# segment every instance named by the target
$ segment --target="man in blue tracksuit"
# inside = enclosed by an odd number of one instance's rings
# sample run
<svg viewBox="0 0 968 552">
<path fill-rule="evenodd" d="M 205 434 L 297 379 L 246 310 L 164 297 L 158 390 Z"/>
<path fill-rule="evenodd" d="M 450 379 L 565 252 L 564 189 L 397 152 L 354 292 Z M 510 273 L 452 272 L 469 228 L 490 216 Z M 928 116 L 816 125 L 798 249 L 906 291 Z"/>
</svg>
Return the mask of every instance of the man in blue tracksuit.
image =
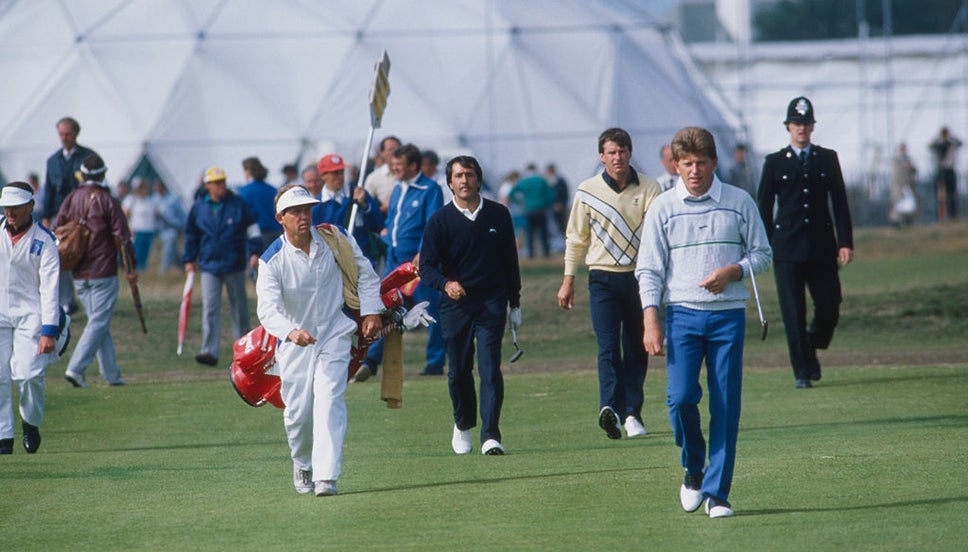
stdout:
<svg viewBox="0 0 968 552">
<path fill-rule="evenodd" d="M 420 250 L 424 229 L 431 216 L 443 206 L 443 195 L 438 183 L 420 173 L 422 157 L 421 151 L 414 144 L 406 144 L 395 150 L 390 164 L 391 170 L 397 178 L 397 183 L 390 197 L 385 227 L 382 238 L 387 247 L 387 259 L 384 277 L 401 264 L 416 259 Z M 426 366 L 420 375 L 442 375 L 445 361 L 445 348 L 443 336 L 438 324 L 431 324 L 428 330 L 428 340 L 426 348 Z M 371 346 L 366 359 L 355 376 L 357 382 L 364 381 L 374 374 L 382 361 L 383 345 L 382 339 Z M 417 285 L 412 297 L 414 302 L 428 301 L 429 305 L 427 311 L 435 320 L 439 320 L 439 294 L 422 282 Z"/>
<path fill-rule="evenodd" d="M 198 363 L 213 366 L 218 363 L 221 333 L 221 296 L 223 284 L 227 290 L 231 313 L 233 339 L 237 340 L 250 331 L 244 270 L 257 267 L 259 256 L 263 249 L 260 231 L 255 217 L 241 198 L 227 189 L 225 171 L 218 167 L 210 167 L 204 174 L 205 192 L 192 206 L 185 229 L 185 241 L 183 259 L 186 273 L 193 273 L 200 268 L 203 300 L 203 341 L 201 351 L 195 358 Z"/>
</svg>

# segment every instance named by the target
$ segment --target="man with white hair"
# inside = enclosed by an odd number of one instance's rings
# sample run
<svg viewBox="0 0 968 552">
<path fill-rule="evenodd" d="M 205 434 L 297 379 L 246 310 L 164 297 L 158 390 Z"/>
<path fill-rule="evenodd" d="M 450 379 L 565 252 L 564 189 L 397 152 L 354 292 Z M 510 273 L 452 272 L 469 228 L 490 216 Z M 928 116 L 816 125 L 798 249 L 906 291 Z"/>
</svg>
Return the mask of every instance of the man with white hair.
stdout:
<svg viewBox="0 0 968 552">
<path fill-rule="evenodd" d="M 55 125 L 62 147 L 56 151 L 47 159 L 43 201 L 39 208 L 44 227 L 56 228 L 50 225 L 55 219 L 66 196 L 79 186 L 77 175 L 85 158 L 96 152 L 76 142 L 81 129 L 77 120 L 71 117 L 62 117 Z M 66 270 L 60 274 L 59 294 L 60 293 L 59 303 L 73 314 L 78 309 L 71 272 Z"/>
<path fill-rule="evenodd" d="M 357 324 L 347 309 L 357 309 L 362 319 L 361 334 L 367 337 L 375 337 L 383 327 L 379 314 L 383 307 L 379 292 L 380 282 L 369 261 L 345 231 L 334 225 L 311 226 L 311 208 L 320 202 L 301 185 L 284 185 L 275 197 L 276 220 L 283 226 L 283 234 L 267 247 L 260 259 L 257 282 L 257 311 L 260 322 L 270 334 L 279 338 L 276 355 L 281 381 L 281 395 L 285 405 L 284 420 L 293 462 L 293 481 L 298 494 L 337 495 L 336 483 L 341 473 L 342 446 L 347 426 L 345 394 L 352 343 Z"/>
<path fill-rule="evenodd" d="M 3 216 L 0 221 L 0 265 L 7 268 L 0 273 L 0 454 L 12 454 L 14 438 L 14 420 L 11 384 L 17 382 L 23 434 L 23 446 L 28 453 L 35 453 L 40 445 L 39 427 L 42 421 L 45 398 L 45 369 L 47 364 L 57 359 L 55 348 L 60 323 L 65 316 L 58 306 L 58 285 L 60 265 L 55 239 L 49 230 L 33 220 L 32 214 L 35 203 L 30 185 L 23 182 L 13 182 L 0 189 L 0 204 L 3 208 Z"/>
</svg>

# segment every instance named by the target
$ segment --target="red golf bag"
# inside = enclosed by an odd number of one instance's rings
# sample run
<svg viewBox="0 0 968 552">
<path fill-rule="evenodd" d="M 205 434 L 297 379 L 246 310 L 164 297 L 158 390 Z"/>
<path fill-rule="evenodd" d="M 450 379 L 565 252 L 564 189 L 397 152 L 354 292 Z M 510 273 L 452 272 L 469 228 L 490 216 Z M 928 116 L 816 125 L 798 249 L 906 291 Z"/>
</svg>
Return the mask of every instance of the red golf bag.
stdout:
<svg viewBox="0 0 968 552">
<path fill-rule="evenodd" d="M 268 402 L 279 408 L 285 407 L 280 394 L 281 380 L 279 376 L 267 373 L 275 363 L 274 355 L 278 340 L 272 336 L 260 325 L 238 340 L 233 345 L 233 362 L 230 369 L 232 383 L 239 396 L 249 405 L 259 407 Z M 361 319 L 358 312 L 353 312 L 358 325 L 351 350 L 351 358 L 348 368 L 348 379 L 352 379 L 365 359 L 370 345 L 390 332 L 400 328 L 407 309 L 403 306 L 405 292 L 401 289 L 416 281 L 418 277 L 417 267 L 408 262 L 399 266 L 381 281 L 380 293 L 385 309 L 381 316 L 383 320 L 383 329 L 377 338 L 364 338 L 360 331 Z"/>
<path fill-rule="evenodd" d="M 233 344 L 233 360 L 230 370 L 232 384 L 241 398 L 251 406 L 259 407 L 268 402 L 279 408 L 285 408 L 280 394 L 281 380 L 279 376 L 267 373 L 275 363 L 274 354 L 278 339 L 270 335 L 261 324 Z"/>
</svg>

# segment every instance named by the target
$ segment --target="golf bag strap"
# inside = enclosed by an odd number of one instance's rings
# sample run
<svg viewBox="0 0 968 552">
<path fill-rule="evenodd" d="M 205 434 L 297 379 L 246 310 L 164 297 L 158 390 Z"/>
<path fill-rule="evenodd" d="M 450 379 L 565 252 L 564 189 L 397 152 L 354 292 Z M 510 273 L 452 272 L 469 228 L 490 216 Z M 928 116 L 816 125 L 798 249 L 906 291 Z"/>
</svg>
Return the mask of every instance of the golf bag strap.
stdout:
<svg viewBox="0 0 968 552">
<path fill-rule="evenodd" d="M 315 227 L 334 254 L 336 262 L 343 275 L 343 295 L 344 301 L 348 308 L 359 311 L 360 301 L 358 293 L 359 269 L 355 261 L 352 244 L 349 240 L 339 229 L 328 223 L 323 223 Z"/>
</svg>

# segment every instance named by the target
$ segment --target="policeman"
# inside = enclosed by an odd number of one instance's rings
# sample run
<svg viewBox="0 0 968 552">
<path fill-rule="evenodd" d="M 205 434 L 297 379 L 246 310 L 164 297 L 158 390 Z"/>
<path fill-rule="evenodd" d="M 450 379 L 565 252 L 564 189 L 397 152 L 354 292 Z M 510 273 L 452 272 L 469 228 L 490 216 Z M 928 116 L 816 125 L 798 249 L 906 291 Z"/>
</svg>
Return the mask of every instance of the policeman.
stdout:
<svg viewBox="0 0 968 552">
<path fill-rule="evenodd" d="M 839 319 L 839 307 L 842 300 L 841 287 L 838 274 L 838 261 L 845 266 L 853 259 L 852 225 L 843 177 L 836 152 L 810 143 L 815 124 L 814 109 L 809 99 L 801 96 L 793 99 L 789 104 L 784 125 L 790 135 L 790 145 L 765 157 L 758 193 L 759 210 L 774 252 L 774 268 L 780 307 L 786 332 L 790 359 L 798 388 L 811 388 L 813 382 L 821 379 L 821 370 L 815 350 L 828 348 Z M 809 327 L 806 322 L 805 290 L 809 290 L 814 309 Z"/>
</svg>

